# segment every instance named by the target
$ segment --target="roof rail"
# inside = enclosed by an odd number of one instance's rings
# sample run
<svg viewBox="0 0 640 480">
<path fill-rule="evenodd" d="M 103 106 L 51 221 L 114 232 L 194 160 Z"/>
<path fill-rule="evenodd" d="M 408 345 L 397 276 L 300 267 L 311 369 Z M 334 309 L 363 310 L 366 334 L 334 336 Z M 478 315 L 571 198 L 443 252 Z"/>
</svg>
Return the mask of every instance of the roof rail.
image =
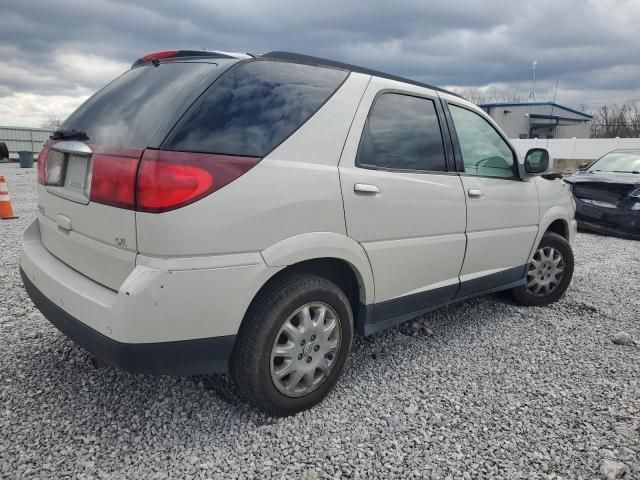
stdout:
<svg viewBox="0 0 640 480">
<path fill-rule="evenodd" d="M 431 85 L 406 78 L 359 66 L 336 61 L 297 53 L 282 51 L 274 51 L 262 55 L 263 58 L 269 58 L 279 60 L 291 61 L 291 62 L 345 69 L 350 71 L 379 77 L 406 83 L 446 93 L 461 98 L 465 98 L 460 95 L 442 88 Z"/>
</svg>

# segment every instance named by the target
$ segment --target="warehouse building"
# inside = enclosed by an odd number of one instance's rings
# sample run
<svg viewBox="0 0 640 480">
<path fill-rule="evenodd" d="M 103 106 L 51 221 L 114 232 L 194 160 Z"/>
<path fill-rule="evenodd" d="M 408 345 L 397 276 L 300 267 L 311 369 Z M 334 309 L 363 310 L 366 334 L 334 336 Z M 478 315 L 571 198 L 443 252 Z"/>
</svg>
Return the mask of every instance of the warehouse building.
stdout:
<svg viewBox="0 0 640 480">
<path fill-rule="evenodd" d="M 544 138 L 590 138 L 591 130 L 592 116 L 583 112 L 566 107 L 553 102 L 529 102 L 527 103 L 498 103 L 484 104 L 478 105 L 486 111 L 511 139 Z"/>
<path fill-rule="evenodd" d="M 51 134 L 50 130 L 38 128 L 18 127 L 0 126 L 0 142 L 6 143 L 9 153 L 9 158 L 13 160 L 18 160 L 18 152 L 23 151 L 31 151 L 36 159 L 43 146 Z"/>
</svg>

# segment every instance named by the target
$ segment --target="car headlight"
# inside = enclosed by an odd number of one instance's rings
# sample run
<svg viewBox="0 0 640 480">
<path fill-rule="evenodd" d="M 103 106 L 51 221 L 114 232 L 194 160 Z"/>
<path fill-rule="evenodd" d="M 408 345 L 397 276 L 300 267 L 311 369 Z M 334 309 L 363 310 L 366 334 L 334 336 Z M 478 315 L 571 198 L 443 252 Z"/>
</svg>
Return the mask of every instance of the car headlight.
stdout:
<svg viewBox="0 0 640 480">
<path fill-rule="evenodd" d="M 635 189 L 629 193 L 629 196 L 633 198 L 637 198 L 640 199 L 640 188 L 637 188 Z"/>
</svg>

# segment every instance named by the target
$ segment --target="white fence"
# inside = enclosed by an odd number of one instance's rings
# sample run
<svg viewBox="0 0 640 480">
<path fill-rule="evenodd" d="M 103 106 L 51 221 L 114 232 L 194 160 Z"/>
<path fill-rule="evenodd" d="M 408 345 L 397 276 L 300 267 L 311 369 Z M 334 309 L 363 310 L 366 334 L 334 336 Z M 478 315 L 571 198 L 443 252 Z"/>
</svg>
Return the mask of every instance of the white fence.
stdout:
<svg viewBox="0 0 640 480">
<path fill-rule="evenodd" d="M 611 150 L 620 149 L 640 149 L 640 138 L 587 139 L 582 138 L 578 139 L 513 139 L 511 141 L 521 155 L 526 154 L 527 150 L 535 147 L 546 148 L 553 159 L 590 160 L 595 160 Z"/>
<path fill-rule="evenodd" d="M 575 172 L 580 165 L 597 159 L 609 152 L 616 149 L 640 149 L 640 138 L 583 139 L 572 138 L 574 139 L 512 139 L 511 141 L 523 157 L 529 149 L 534 147 L 545 148 L 549 151 L 550 155 L 553 160 L 553 170 L 565 173 Z"/>
</svg>

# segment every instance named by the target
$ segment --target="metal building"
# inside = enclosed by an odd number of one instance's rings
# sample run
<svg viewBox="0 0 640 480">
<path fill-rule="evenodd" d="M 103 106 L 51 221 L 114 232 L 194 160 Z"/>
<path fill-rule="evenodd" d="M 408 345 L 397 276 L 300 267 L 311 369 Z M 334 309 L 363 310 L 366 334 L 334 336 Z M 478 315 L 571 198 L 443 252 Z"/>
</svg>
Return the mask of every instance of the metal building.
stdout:
<svg viewBox="0 0 640 480">
<path fill-rule="evenodd" d="M 543 138 L 590 138 L 591 130 L 592 116 L 588 114 L 551 102 L 527 102 L 525 103 L 495 103 L 478 105 L 483 109 L 498 123 L 510 139 Z"/>
<path fill-rule="evenodd" d="M 36 159 L 45 143 L 51 134 L 50 130 L 38 128 L 0 126 L 0 142 L 6 143 L 10 154 L 9 159 L 18 159 L 18 151 L 32 151 Z"/>
</svg>

